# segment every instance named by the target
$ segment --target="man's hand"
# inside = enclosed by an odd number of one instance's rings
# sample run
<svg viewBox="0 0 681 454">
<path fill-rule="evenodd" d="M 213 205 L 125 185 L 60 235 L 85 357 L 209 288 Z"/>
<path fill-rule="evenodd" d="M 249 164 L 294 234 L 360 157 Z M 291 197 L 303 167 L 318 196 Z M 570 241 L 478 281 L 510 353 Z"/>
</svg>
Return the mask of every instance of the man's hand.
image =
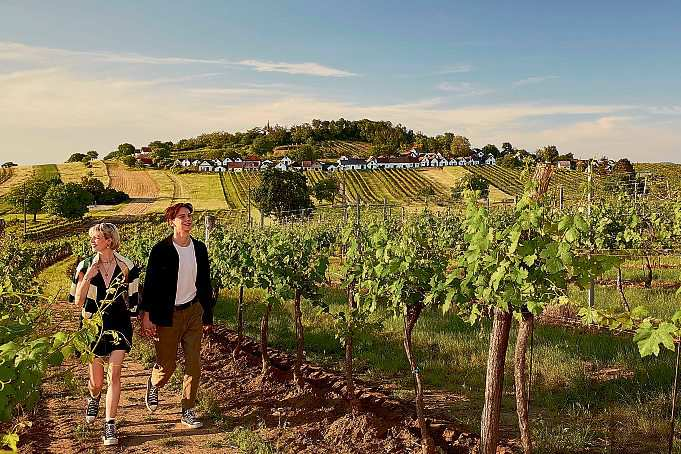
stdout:
<svg viewBox="0 0 681 454">
<path fill-rule="evenodd" d="M 141 334 L 144 336 L 156 336 L 156 325 L 150 320 L 148 312 L 142 312 L 142 319 Z"/>
<path fill-rule="evenodd" d="M 206 335 L 207 335 L 213 332 L 213 325 L 211 324 L 207 324 L 209 325 L 203 325 L 203 334 Z"/>
</svg>

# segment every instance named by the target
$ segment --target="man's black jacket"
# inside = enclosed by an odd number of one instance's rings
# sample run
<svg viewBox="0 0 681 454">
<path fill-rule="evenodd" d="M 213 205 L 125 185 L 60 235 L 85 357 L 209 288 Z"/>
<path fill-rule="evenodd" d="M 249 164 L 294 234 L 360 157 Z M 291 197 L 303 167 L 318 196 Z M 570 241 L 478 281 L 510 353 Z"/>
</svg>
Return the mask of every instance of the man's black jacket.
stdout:
<svg viewBox="0 0 681 454">
<path fill-rule="evenodd" d="M 177 286 L 179 263 L 179 256 L 173 244 L 173 235 L 157 243 L 151 250 L 146 269 L 146 276 L 144 281 L 142 302 L 140 306 L 141 310 L 149 313 L 150 319 L 154 324 L 162 326 L 172 326 L 174 308 Z M 197 297 L 204 310 L 203 319 L 203 325 L 213 324 L 213 308 L 215 304 L 213 297 L 210 279 L 210 268 L 207 249 L 204 243 L 192 238 L 197 264 L 197 276 L 196 281 Z"/>
</svg>

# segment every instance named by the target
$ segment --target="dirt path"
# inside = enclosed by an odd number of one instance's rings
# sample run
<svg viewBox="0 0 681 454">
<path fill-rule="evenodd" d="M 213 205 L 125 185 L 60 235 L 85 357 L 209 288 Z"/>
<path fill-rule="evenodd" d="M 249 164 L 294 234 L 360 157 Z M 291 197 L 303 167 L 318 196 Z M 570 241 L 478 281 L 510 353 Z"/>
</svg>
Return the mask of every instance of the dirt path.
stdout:
<svg viewBox="0 0 681 454">
<path fill-rule="evenodd" d="M 35 453 L 98 452 L 152 453 L 238 453 L 216 421 L 209 417 L 203 418 L 206 424 L 203 429 L 191 430 L 180 424 L 180 393 L 177 387 L 166 387 L 161 392 L 161 405 L 155 413 L 149 413 L 144 404 L 146 381 L 150 372 L 141 362 L 128 357 L 124 363 L 122 374 L 122 389 L 117 420 L 119 444 L 116 448 L 105 448 L 101 440 L 104 418 L 105 391 L 103 391 L 98 417 L 92 425 L 85 424 L 84 415 L 87 374 L 86 367 L 76 362 L 71 362 L 63 368 L 51 372 L 61 374 L 46 382 L 42 390 L 42 399 L 33 421 L 34 425 L 25 437 L 29 441 L 20 452 Z M 66 316 L 58 323 L 72 325 L 77 322 L 72 305 L 64 303 L 57 306 Z M 64 373 L 64 369 L 71 371 Z"/>
</svg>

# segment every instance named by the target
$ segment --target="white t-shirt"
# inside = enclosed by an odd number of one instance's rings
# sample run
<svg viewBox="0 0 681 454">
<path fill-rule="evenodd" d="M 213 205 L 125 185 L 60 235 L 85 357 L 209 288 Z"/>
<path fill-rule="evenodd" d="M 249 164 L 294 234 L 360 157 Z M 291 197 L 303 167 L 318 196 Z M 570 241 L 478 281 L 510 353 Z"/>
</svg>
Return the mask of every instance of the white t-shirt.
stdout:
<svg viewBox="0 0 681 454">
<path fill-rule="evenodd" d="M 184 247 L 179 245 L 173 241 L 179 257 L 179 264 L 175 305 L 179 305 L 184 304 L 194 299 L 197 293 L 196 283 L 197 273 L 197 265 L 193 241 L 190 240 L 189 246 Z"/>
</svg>

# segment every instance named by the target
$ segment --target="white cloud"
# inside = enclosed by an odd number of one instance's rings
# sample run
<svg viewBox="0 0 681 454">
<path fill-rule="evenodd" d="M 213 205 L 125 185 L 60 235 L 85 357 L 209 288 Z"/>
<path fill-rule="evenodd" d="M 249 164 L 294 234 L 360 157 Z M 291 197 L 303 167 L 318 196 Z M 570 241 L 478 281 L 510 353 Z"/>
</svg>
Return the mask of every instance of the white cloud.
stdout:
<svg viewBox="0 0 681 454">
<path fill-rule="evenodd" d="M 458 65 L 450 66 L 443 69 L 434 74 L 441 75 L 464 73 L 471 72 L 473 69 L 473 65 L 469 64 L 460 64 Z"/>
<path fill-rule="evenodd" d="M 356 76 L 357 74 L 346 71 L 328 67 L 313 62 L 301 63 L 270 62 L 254 60 L 244 60 L 237 63 L 240 65 L 250 67 L 260 72 L 279 72 L 291 74 L 297 74 L 312 75 L 324 77 L 343 77 Z"/>
<path fill-rule="evenodd" d="M 560 77 L 556 75 L 549 75 L 547 76 L 534 76 L 519 80 L 513 82 L 512 85 L 518 87 L 516 86 L 521 86 L 537 84 L 550 80 L 557 79 Z"/>
<path fill-rule="evenodd" d="M 679 106 L 656 106 L 648 108 L 648 112 L 654 115 L 670 115 L 672 116 L 681 115 L 681 105 Z"/>
<path fill-rule="evenodd" d="M 545 144 L 555 144 L 562 151 L 584 156 L 607 154 L 612 157 L 627 156 L 634 160 L 681 160 L 681 137 L 675 132 L 681 129 L 681 119 L 673 118 L 664 126 L 647 124 L 630 116 L 637 111 L 633 106 L 620 105 L 542 104 L 521 104 L 449 107 L 440 99 L 385 105 L 372 105 L 333 101 L 320 97 L 297 94 L 286 86 L 245 85 L 198 88 L 190 84 L 142 83 L 135 81 L 90 78 L 63 68 L 47 69 L 0 74 L 0 145 L 0 161 L 39 163 L 64 161 L 71 153 L 94 149 L 104 154 L 126 141 L 140 146 L 156 139 L 175 140 L 214 130 L 241 130 L 268 123 L 288 125 L 309 121 L 314 118 L 332 118 L 388 120 L 428 134 L 452 131 L 468 136 L 475 145 L 506 142 L 532 150 Z M 560 126 L 538 127 L 530 120 L 573 115 L 593 117 Z"/>
<path fill-rule="evenodd" d="M 493 90 L 485 88 L 480 87 L 474 84 L 467 82 L 442 82 L 436 87 L 440 90 L 462 96 L 480 96 L 488 94 L 493 93 Z"/>
<path fill-rule="evenodd" d="M 122 53 L 91 51 L 82 51 L 26 45 L 21 43 L 5 42 L 0 42 L 0 60 L 15 60 L 49 64 L 54 65 L 56 60 L 63 62 L 83 60 L 125 64 L 172 65 L 215 65 L 250 68 L 260 72 L 272 72 L 323 77 L 349 77 L 358 75 L 354 73 L 313 62 L 293 63 L 287 62 L 272 62 L 250 59 L 235 61 L 224 59 L 205 59 L 178 57 L 159 57 L 130 53 Z"/>
</svg>

